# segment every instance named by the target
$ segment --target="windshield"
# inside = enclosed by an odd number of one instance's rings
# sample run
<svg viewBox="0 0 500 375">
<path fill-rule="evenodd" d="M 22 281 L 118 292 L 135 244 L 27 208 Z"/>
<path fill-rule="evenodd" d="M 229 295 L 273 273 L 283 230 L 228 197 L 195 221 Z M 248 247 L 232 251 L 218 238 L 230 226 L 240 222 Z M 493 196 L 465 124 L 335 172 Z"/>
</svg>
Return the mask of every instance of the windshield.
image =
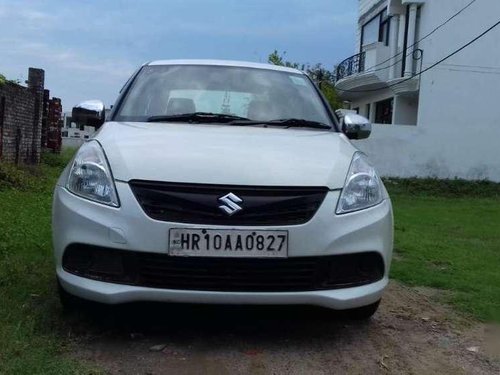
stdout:
<svg viewBox="0 0 500 375">
<path fill-rule="evenodd" d="M 146 121 L 154 116 L 168 116 L 199 112 L 230 115 L 257 121 L 269 121 L 279 119 L 302 119 L 332 125 L 326 109 L 317 92 L 308 78 L 301 74 L 254 68 L 201 65 L 157 65 L 159 66 L 144 66 L 134 81 L 114 118 L 117 121 Z"/>
</svg>

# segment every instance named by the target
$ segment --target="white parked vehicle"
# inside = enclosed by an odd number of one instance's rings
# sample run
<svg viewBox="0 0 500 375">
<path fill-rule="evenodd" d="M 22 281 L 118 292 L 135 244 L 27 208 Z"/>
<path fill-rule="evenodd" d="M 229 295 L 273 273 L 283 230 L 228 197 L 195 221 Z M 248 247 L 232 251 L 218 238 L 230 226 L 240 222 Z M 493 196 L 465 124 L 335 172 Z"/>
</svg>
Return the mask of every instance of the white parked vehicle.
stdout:
<svg viewBox="0 0 500 375">
<path fill-rule="evenodd" d="M 76 298 L 110 304 L 138 301 L 239 304 L 306 304 L 351 311 L 353 316 L 367 318 L 375 312 L 388 279 L 393 243 L 393 224 L 391 202 L 381 180 L 365 156 L 354 147 L 348 139 L 367 138 L 372 126 L 361 116 L 349 113 L 339 120 L 308 76 L 298 70 L 264 64 L 223 61 L 180 60 L 151 62 L 141 67 L 126 84 L 106 121 L 93 138 L 84 144 L 62 174 L 55 188 L 53 210 L 53 236 L 57 271 L 62 301 L 69 304 Z M 74 108 L 73 117 L 81 124 L 102 125 L 104 107 L 93 101 Z"/>
</svg>

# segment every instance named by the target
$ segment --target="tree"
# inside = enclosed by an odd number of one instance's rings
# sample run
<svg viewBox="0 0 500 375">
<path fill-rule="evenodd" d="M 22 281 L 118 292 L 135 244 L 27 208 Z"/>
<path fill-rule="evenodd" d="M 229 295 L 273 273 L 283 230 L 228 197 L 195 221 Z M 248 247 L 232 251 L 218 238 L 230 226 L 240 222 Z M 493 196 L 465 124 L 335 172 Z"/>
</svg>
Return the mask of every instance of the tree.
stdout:
<svg viewBox="0 0 500 375">
<path fill-rule="evenodd" d="M 8 80 L 4 75 L 0 73 L 0 86 L 2 86 L 6 84 L 6 83 L 10 83 L 19 84 L 20 82 L 20 80 L 19 79 L 15 80 Z"/>
<path fill-rule="evenodd" d="M 299 64 L 294 62 L 294 63 L 287 61 L 283 60 L 286 54 L 286 50 L 281 56 L 277 50 L 274 50 L 268 57 L 268 62 L 271 64 L 275 65 L 282 66 L 303 70 L 305 69 L 305 64 Z"/>
<path fill-rule="evenodd" d="M 342 103 L 338 97 L 335 88 L 335 70 L 330 71 L 322 66 L 322 64 L 318 63 L 312 66 L 309 64 L 302 64 L 285 60 L 286 51 L 281 54 L 275 49 L 268 57 L 268 61 L 270 64 L 298 69 L 306 72 L 312 80 L 316 83 L 331 106 L 334 110 L 342 107 Z"/>
</svg>

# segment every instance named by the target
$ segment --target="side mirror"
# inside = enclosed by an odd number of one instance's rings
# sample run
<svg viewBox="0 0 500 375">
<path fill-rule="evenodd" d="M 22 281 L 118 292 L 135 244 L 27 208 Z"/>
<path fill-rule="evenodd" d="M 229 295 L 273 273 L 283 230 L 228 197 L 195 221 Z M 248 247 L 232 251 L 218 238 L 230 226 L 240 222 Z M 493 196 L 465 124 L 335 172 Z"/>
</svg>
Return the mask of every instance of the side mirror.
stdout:
<svg viewBox="0 0 500 375">
<path fill-rule="evenodd" d="M 342 119 L 342 130 L 346 136 L 350 139 L 358 140 L 368 138 L 371 133 L 372 127 L 370 121 L 366 118 L 360 115 L 353 113 L 346 113 Z"/>
<path fill-rule="evenodd" d="M 103 102 L 99 100 L 89 100 L 81 103 L 76 106 L 72 108 L 72 121 L 76 123 L 81 129 L 84 126 L 93 126 L 96 130 L 101 127 L 105 120 L 105 107 Z"/>
</svg>

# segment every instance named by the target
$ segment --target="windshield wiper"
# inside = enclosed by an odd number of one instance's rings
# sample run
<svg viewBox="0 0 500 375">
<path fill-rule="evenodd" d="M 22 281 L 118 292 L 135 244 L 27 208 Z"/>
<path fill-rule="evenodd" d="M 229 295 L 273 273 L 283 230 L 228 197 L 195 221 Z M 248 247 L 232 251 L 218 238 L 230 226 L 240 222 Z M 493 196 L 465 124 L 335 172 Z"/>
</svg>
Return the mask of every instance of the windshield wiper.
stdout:
<svg viewBox="0 0 500 375">
<path fill-rule="evenodd" d="M 332 128 L 328 125 L 320 122 L 303 119 L 292 118 L 284 119 L 278 119 L 265 121 L 253 120 L 243 117 L 229 114 L 205 112 L 195 112 L 191 113 L 188 113 L 172 115 L 162 115 L 152 116 L 147 119 L 147 122 L 185 122 L 210 123 L 226 123 L 230 125 L 240 126 L 263 125 L 290 127 L 304 127 L 328 130 Z"/>
<path fill-rule="evenodd" d="M 331 129 L 331 126 L 320 122 L 303 119 L 290 118 L 288 119 L 279 119 L 266 121 L 248 120 L 235 120 L 228 123 L 228 124 L 237 126 L 266 125 L 289 127 L 305 127 L 319 129 L 323 129 L 327 130 Z"/>
<path fill-rule="evenodd" d="M 239 116 L 228 114 L 219 113 L 203 112 L 192 112 L 194 113 L 189 113 L 170 115 L 162 115 L 152 116 L 147 119 L 147 122 L 182 122 L 186 121 L 191 122 L 220 123 L 225 123 L 235 121 L 250 121 L 247 118 Z"/>
</svg>

